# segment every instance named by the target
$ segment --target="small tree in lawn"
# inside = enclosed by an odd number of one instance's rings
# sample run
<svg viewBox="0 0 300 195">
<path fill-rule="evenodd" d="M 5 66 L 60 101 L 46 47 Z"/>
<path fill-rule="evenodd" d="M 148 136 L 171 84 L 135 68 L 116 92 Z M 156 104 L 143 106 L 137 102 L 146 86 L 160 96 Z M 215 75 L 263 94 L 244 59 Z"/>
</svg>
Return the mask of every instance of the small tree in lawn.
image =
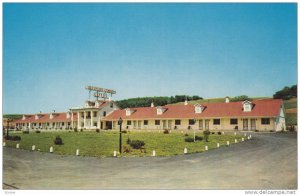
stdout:
<svg viewBox="0 0 300 195">
<path fill-rule="evenodd" d="M 209 130 L 205 130 L 204 132 L 203 130 L 204 139 L 207 143 L 209 138 L 210 132 Z"/>
</svg>

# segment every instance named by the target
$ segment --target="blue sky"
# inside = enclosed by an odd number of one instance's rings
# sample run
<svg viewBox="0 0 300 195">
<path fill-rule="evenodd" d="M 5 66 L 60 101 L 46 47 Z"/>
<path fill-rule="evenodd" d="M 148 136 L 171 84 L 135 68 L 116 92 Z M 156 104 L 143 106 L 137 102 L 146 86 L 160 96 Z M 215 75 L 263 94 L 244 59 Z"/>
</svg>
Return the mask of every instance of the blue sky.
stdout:
<svg viewBox="0 0 300 195">
<path fill-rule="evenodd" d="M 296 3 L 264 4 L 226 4 L 210 3 L 168 4 L 161 3 L 127 4 L 109 3 L 83 4 L 38 4 L 4 3 L 3 8 L 3 113 L 30 113 L 58 111 L 66 111 L 71 107 L 81 106 L 88 97 L 88 92 L 83 88 L 88 84 L 116 90 L 117 94 L 112 98 L 119 99 L 148 96 L 197 95 L 205 98 L 243 95 L 254 96 L 270 96 L 285 86 L 290 86 L 297 83 L 297 7 Z"/>
</svg>

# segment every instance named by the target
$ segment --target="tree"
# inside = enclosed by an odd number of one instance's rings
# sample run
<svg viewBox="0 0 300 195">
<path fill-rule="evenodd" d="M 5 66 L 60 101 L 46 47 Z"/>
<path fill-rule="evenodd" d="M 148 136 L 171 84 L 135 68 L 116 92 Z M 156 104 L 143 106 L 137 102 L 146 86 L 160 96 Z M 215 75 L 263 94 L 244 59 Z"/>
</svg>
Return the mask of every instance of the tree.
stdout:
<svg viewBox="0 0 300 195">
<path fill-rule="evenodd" d="M 277 91 L 273 96 L 274 99 L 282 99 L 287 100 L 294 97 L 297 97 L 297 85 L 294 85 L 290 87 L 286 86 L 281 90 Z"/>
</svg>

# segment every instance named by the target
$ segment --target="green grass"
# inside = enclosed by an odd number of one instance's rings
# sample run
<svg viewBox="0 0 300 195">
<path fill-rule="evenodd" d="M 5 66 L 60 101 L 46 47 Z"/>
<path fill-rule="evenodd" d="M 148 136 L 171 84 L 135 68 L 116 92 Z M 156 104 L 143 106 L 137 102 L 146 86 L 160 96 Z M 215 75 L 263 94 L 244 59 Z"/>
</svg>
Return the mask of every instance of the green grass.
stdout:
<svg viewBox="0 0 300 195">
<path fill-rule="evenodd" d="M 288 126 L 293 125 L 297 125 L 297 114 L 295 113 L 286 113 L 286 125 Z"/>
<path fill-rule="evenodd" d="M 44 132 L 38 133 L 32 132 L 28 134 L 15 133 L 21 136 L 20 149 L 31 150 L 32 145 L 36 145 L 36 150 L 40 149 L 41 152 L 49 152 L 49 147 L 54 146 L 54 153 L 62 155 L 75 155 L 76 149 L 80 149 L 80 156 L 110 157 L 113 156 L 113 151 L 118 151 L 119 143 L 119 134 L 116 132 L 102 132 L 98 133 L 94 132 L 77 132 L 79 133 L 71 132 Z M 211 149 L 216 147 L 219 142 L 221 146 L 225 146 L 227 141 L 233 143 L 236 138 L 240 143 L 242 136 L 238 135 L 236 136 L 232 133 L 221 135 L 214 134 L 209 136 L 209 142 L 200 141 L 196 141 L 196 143 L 189 143 L 184 141 L 185 138 L 184 133 L 178 132 L 173 132 L 169 134 L 165 134 L 157 132 L 130 132 L 123 134 L 123 146 L 125 145 L 128 137 L 132 140 L 141 140 L 145 142 L 145 151 L 139 150 L 134 150 L 130 153 L 123 153 L 122 156 L 152 156 L 152 150 L 155 150 L 157 156 L 167 156 L 183 154 L 184 148 L 187 148 L 189 153 L 203 152 L 206 145 Z M 58 146 L 53 143 L 54 139 L 58 135 L 62 138 L 64 145 Z M 6 145 L 9 147 L 15 147 L 18 142 L 12 141 L 6 141 Z M 191 130 L 188 137 L 193 137 L 193 133 Z M 203 136 L 203 133 L 197 133 L 198 136 Z"/>
</svg>

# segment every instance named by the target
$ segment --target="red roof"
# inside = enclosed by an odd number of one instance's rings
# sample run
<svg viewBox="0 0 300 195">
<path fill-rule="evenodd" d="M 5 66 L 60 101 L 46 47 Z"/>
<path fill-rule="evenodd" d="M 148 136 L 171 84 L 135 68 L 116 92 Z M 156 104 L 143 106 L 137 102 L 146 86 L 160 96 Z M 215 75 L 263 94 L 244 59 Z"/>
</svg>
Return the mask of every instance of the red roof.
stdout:
<svg viewBox="0 0 300 195">
<path fill-rule="evenodd" d="M 26 115 L 25 114 L 26 118 L 25 120 L 22 120 L 22 118 L 14 121 L 14 123 L 43 123 L 50 122 L 48 123 L 55 122 L 71 122 L 71 117 L 69 118 L 67 118 L 67 113 L 53 113 L 53 117 L 54 118 L 50 119 L 50 114 L 36 114 L 40 116 L 39 117 L 38 119 L 35 119 L 35 115 Z M 73 121 L 77 121 L 77 113 L 73 113 Z"/>
<path fill-rule="evenodd" d="M 196 118 L 217 117 L 275 117 L 279 115 L 281 104 L 282 106 L 282 100 L 276 99 L 265 99 L 261 100 L 257 100 L 251 101 L 253 106 L 251 112 L 243 112 L 243 102 L 215 103 L 205 103 L 200 105 L 204 107 L 202 113 L 195 113 L 195 109 L 194 105 L 172 105 L 162 106 L 162 108 L 167 109 L 161 115 L 157 115 L 156 107 L 148 107 L 130 108 L 130 110 L 135 110 L 130 116 L 126 116 L 126 112 L 125 109 L 121 110 L 117 110 L 102 119 L 105 120 L 117 120 L 121 117 L 126 120 L 135 119 L 159 119 L 166 118 L 183 119 L 181 118 L 190 119 Z"/>
</svg>

